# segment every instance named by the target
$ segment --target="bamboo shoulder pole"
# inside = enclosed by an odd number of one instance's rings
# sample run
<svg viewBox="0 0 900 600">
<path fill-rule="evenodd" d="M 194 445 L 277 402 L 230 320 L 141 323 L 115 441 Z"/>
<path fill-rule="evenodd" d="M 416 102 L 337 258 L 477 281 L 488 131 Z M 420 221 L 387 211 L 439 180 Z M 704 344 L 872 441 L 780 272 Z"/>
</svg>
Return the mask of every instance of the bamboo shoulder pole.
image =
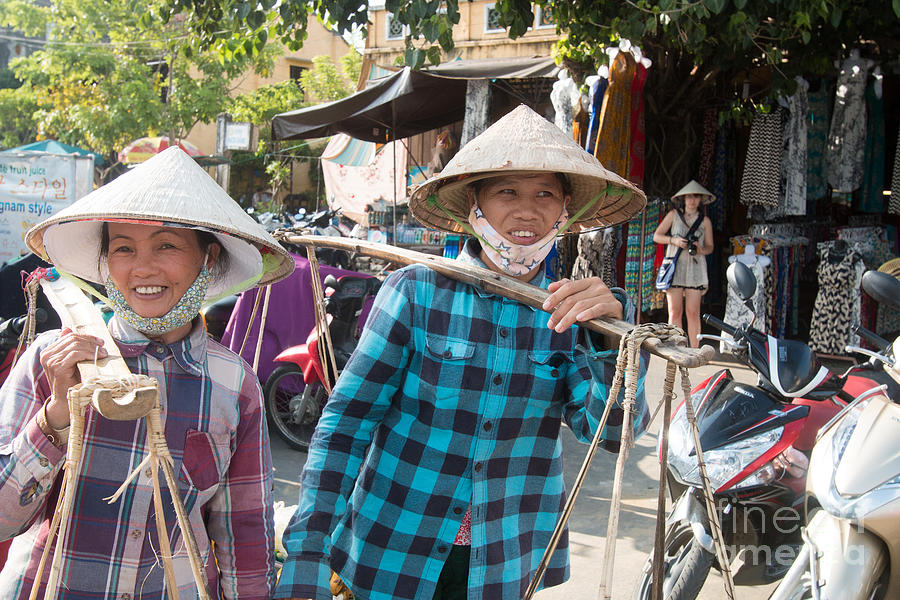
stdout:
<svg viewBox="0 0 900 600">
<path fill-rule="evenodd" d="M 276 232 L 276 237 L 287 243 L 309 247 L 324 247 L 338 249 L 403 264 L 423 264 L 443 275 L 481 288 L 489 292 L 499 294 L 540 310 L 549 293 L 543 289 L 487 269 L 446 258 L 384 244 L 342 237 L 294 235 L 288 232 Z M 685 344 L 670 340 L 662 341 L 657 338 L 646 338 L 641 347 L 680 366 L 691 368 L 707 364 L 714 355 L 714 350 L 708 346 L 697 349 L 688 348 Z M 598 318 L 580 324 L 596 332 L 620 339 L 632 329 L 632 325 L 622 320 L 609 318 Z"/>
</svg>

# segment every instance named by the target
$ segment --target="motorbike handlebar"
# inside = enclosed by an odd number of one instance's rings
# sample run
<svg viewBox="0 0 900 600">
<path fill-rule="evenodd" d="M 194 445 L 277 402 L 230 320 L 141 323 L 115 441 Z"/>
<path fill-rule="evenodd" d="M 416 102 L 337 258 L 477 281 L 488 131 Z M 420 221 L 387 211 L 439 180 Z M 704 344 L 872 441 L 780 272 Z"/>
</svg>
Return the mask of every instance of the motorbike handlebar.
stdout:
<svg viewBox="0 0 900 600">
<path fill-rule="evenodd" d="M 0 322 L 0 347 L 15 346 L 27 322 L 27 316 L 20 316 L 22 317 L 11 318 L 4 321 Z M 35 312 L 35 324 L 39 325 L 45 322 L 47 318 L 47 312 L 42 308 L 37 308 Z"/>
<path fill-rule="evenodd" d="M 890 342 L 861 326 L 855 325 L 853 328 L 855 333 L 856 333 L 869 342 L 877 349 L 880 351 L 884 351 L 890 347 Z"/>
<path fill-rule="evenodd" d="M 702 316 L 703 321 L 712 326 L 734 337 L 738 329 L 713 316 L 712 314 L 707 313 Z"/>
</svg>

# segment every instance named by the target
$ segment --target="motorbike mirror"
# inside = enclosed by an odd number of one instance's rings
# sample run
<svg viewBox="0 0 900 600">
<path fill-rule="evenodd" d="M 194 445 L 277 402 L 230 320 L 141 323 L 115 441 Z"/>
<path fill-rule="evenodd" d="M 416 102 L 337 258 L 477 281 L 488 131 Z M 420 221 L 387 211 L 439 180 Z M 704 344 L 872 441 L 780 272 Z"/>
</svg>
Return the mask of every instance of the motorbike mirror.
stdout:
<svg viewBox="0 0 900 600">
<path fill-rule="evenodd" d="M 323 282 L 324 286 L 332 288 L 337 289 L 339 285 L 337 278 L 332 274 L 328 274 L 325 278 Z"/>
<path fill-rule="evenodd" d="M 862 289 L 880 304 L 884 304 L 896 308 L 900 308 L 900 280 L 886 273 L 875 271 L 867 271 L 862 278 Z"/>
<path fill-rule="evenodd" d="M 727 268 L 726 277 L 729 284 L 736 289 L 745 302 L 749 301 L 755 294 L 757 283 L 753 271 L 738 259 Z"/>
</svg>

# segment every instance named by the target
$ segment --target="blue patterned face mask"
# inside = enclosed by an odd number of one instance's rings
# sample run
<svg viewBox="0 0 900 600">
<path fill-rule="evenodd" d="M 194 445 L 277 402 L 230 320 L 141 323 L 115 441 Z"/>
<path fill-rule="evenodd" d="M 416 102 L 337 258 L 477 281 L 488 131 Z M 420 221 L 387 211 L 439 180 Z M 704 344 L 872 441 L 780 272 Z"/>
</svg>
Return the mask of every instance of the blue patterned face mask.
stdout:
<svg viewBox="0 0 900 600">
<path fill-rule="evenodd" d="M 165 315 L 158 317 L 143 317 L 137 314 L 127 303 L 122 293 L 116 286 L 110 277 L 107 278 L 106 285 L 107 295 L 113 306 L 114 312 L 139 331 L 147 335 L 156 336 L 165 334 L 189 322 L 198 315 L 212 277 L 204 261 L 204 265 L 195 280 L 178 301 Z"/>
</svg>

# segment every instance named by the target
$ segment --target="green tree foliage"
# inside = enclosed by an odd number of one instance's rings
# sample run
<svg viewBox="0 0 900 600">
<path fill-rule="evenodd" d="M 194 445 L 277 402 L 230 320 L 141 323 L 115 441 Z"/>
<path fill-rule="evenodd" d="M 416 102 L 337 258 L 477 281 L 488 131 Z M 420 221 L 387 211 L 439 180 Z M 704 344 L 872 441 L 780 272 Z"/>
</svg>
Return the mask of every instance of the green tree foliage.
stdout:
<svg viewBox="0 0 900 600">
<path fill-rule="evenodd" d="M 0 127 L 0 149 L 5 149 L 22 145 L 34 141 L 37 132 L 37 125 L 34 116 L 38 109 L 37 99 L 32 91 L 28 89 L 0 89 L 0 113 L 3 117 Z"/>
<path fill-rule="evenodd" d="M 181 20 L 162 23 L 157 0 L 54 0 L 44 7 L 22 0 L 9 0 L 0 5 L 0 23 L 36 37 L 49 30 L 49 42 L 29 56 L 12 62 L 13 73 L 23 83 L 17 92 L 37 99 L 37 108 L 32 112 L 36 128 L 42 137 L 51 137 L 113 157 L 128 142 L 146 135 L 166 134 L 181 138 L 198 122 L 210 122 L 224 109 L 229 90 L 229 81 L 250 67 L 263 71 L 271 67 L 275 48 L 262 53 L 251 44 L 251 52 L 229 57 L 218 51 L 200 50 L 192 44 Z"/>
<path fill-rule="evenodd" d="M 317 56 L 313 58 L 313 66 L 302 73 L 299 82 L 285 81 L 260 87 L 253 91 L 238 96 L 230 102 L 229 110 L 234 120 L 249 122 L 259 126 L 260 135 L 256 152 L 236 153 L 233 160 L 239 164 L 252 163 L 266 172 L 275 203 L 274 209 L 280 209 L 284 186 L 289 180 L 291 161 L 305 162 L 309 164 L 310 180 L 316 181 L 318 174 L 318 163 L 314 158 L 319 156 L 324 146 L 313 147 L 304 141 L 280 143 L 271 139 L 270 122 L 275 115 L 320 102 L 337 100 L 354 92 L 360 71 L 362 56 L 357 52 L 352 50 L 340 58 L 340 67 L 327 56 Z"/>
</svg>

